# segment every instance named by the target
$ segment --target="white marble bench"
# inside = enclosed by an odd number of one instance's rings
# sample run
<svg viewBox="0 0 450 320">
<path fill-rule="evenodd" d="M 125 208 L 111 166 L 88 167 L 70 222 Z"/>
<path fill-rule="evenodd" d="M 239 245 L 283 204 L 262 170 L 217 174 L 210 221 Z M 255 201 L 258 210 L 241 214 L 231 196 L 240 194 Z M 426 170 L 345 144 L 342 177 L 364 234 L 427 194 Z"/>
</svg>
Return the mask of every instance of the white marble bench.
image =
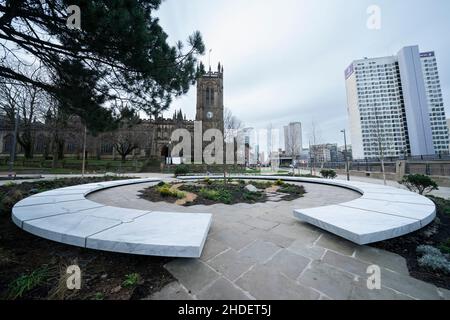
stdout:
<svg viewBox="0 0 450 320">
<path fill-rule="evenodd" d="M 17 203 L 12 210 L 12 218 L 15 224 L 24 230 L 38 236 L 51 240 L 81 247 L 115 252 L 146 255 L 195 258 L 200 257 L 208 233 L 212 218 L 212 214 L 164 212 L 156 212 L 121 208 L 103 205 L 86 199 L 87 195 L 96 191 L 119 186 L 160 181 L 159 179 L 132 179 L 79 185 L 52 190 L 31 196 Z"/>
<path fill-rule="evenodd" d="M 334 205 L 305 209 L 294 209 L 294 217 L 361 245 L 385 240 L 401 236 L 419 230 L 433 221 L 436 216 L 436 208 L 434 203 L 425 197 L 406 190 L 382 185 L 351 181 L 331 180 L 316 178 L 284 177 L 272 176 L 232 176 L 233 179 L 262 180 L 279 180 L 296 182 L 315 183 L 346 188 L 361 193 L 361 198 L 351 201 Z M 192 176 L 188 177 L 179 177 L 179 179 L 204 179 L 206 176 L 201 177 Z M 208 176 L 213 179 L 221 179 L 217 176 Z"/>
</svg>

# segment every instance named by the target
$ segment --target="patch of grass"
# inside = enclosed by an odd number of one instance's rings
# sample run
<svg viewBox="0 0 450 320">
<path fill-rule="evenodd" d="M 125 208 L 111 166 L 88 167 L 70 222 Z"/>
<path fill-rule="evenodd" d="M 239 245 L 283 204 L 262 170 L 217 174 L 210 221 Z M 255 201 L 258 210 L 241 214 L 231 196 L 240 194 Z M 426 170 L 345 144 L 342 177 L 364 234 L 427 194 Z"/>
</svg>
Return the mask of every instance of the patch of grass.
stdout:
<svg viewBox="0 0 450 320">
<path fill-rule="evenodd" d="M 103 300 L 105 299 L 105 295 L 101 292 L 97 292 L 97 294 L 96 292 L 92 298 L 94 300 Z"/>
<path fill-rule="evenodd" d="M 244 200 L 248 201 L 253 202 L 257 201 L 262 198 L 263 194 L 260 192 L 254 192 L 244 191 L 243 195 L 242 196 Z"/>
<path fill-rule="evenodd" d="M 29 274 L 22 275 L 12 282 L 9 286 L 8 299 L 14 300 L 22 297 L 28 292 L 40 286 L 46 282 L 49 276 L 49 274 L 47 266 L 45 266 L 35 270 Z"/>
<path fill-rule="evenodd" d="M 178 190 L 172 189 L 171 190 L 171 186 L 168 184 L 163 184 L 162 186 L 158 186 L 156 187 L 156 191 L 159 192 L 162 197 L 171 197 L 181 199 L 185 197 L 186 195 L 186 193 Z"/>
<path fill-rule="evenodd" d="M 210 190 L 212 189 L 201 188 L 199 192 L 199 195 L 205 198 L 210 200 L 227 204 L 230 204 L 232 201 L 232 195 L 228 190 L 222 189 Z"/>
<path fill-rule="evenodd" d="M 283 193 L 299 195 L 303 195 L 305 192 L 305 190 L 303 186 L 301 186 L 290 184 L 285 184 L 277 191 Z"/>
<path fill-rule="evenodd" d="M 122 284 L 123 287 L 126 288 L 130 288 L 134 287 L 138 284 L 140 279 L 140 275 L 137 273 L 130 273 L 132 274 L 127 274 L 125 277 L 125 279 Z"/>
<path fill-rule="evenodd" d="M 273 182 L 271 181 L 251 181 L 247 184 L 250 184 L 254 186 L 259 189 L 264 189 L 269 188 L 273 186 Z"/>
</svg>

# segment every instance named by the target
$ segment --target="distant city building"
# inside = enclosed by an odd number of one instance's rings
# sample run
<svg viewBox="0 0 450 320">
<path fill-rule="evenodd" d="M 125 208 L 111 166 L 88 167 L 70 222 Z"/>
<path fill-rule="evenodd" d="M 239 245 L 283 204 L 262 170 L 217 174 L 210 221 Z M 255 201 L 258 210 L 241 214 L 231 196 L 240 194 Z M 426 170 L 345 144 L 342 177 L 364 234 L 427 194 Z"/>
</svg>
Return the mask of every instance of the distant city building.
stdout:
<svg viewBox="0 0 450 320">
<path fill-rule="evenodd" d="M 449 133 L 450 133 L 450 118 L 448 119 L 447 120 L 447 125 Z"/>
<path fill-rule="evenodd" d="M 319 145 L 311 145 L 310 148 L 310 153 L 311 161 L 315 163 L 332 162 L 337 162 L 338 160 L 338 149 L 337 144 L 321 144 Z"/>
<path fill-rule="evenodd" d="M 445 114 L 435 53 L 431 52 L 420 53 L 418 46 L 403 47 L 397 55 L 378 58 L 367 58 L 355 61 L 345 70 L 348 112 L 350 120 L 350 126 L 353 155 L 355 159 L 380 157 L 382 151 L 385 156 L 449 154 L 449 131 L 445 122 Z"/>
<path fill-rule="evenodd" d="M 345 154 L 345 146 L 340 146 L 338 149 L 338 156 L 337 158 L 338 162 L 342 162 L 346 161 Z M 353 160 L 352 153 L 352 147 L 351 145 L 347 145 L 347 159 L 348 161 L 352 161 Z"/>
<path fill-rule="evenodd" d="M 243 131 L 244 141 L 246 148 L 245 155 L 245 159 L 246 165 L 254 165 L 258 164 L 259 160 L 259 152 L 258 137 L 257 133 L 254 128 L 250 127 L 249 128 L 245 128 L 241 131 Z"/>
<path fill-rule="evenodd" d="M 284 137 L 285 151 L 287 155 L 291 156 L 295 159 L 299 158 L 301 155 L 303 147 L 302 144 L 302 126 L 300 122 L 292 122 L 288 126 L 284 126 Z"/>
</svg>

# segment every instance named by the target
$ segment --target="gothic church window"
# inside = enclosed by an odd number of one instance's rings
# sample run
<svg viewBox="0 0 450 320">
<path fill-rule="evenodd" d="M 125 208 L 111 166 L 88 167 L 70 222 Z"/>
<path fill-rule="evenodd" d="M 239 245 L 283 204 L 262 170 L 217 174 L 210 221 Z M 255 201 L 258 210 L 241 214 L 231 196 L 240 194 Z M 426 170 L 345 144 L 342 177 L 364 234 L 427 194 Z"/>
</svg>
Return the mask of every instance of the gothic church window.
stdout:
<svg viewBox="0 0 450 320">
<path fill-rule="evenodd" d="M 214 89 L 210 87 L 209 87 L 205 89 L 206 102 L 206 106 L 208 106 L 209 107 L 214 105 Z"/>
</svg>

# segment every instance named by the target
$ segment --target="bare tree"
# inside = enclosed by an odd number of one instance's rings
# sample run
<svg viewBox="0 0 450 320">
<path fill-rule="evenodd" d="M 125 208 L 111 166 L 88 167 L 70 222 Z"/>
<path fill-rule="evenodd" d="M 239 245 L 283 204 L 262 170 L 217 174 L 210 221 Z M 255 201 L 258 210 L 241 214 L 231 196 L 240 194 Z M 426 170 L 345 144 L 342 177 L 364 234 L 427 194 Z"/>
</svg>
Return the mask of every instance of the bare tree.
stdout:
<svg viewBox="0 0 450 320">
<path fill-rule="evenodd" d="M 33 158 L 34 147 L 36 136 L 36 131 L 42 122 L 38 122 L 43 118 L 43 111 L 47 101 L 47 97 L 44 91 L 37 87 L 30 85 L 26 85 L 19 83 L 0 81 L 0 109 L 5 115 L 11 124 L 18 122 L 18 128 L 17 141 L 23 148 L 25 157 L 27 159 Z M 18 116 L 18 121 L 16 119 Z"/>
<path fill-rule="evenodd" d="M 289 125 L 285 127 L 284 126 L 285 140 L 285 145 L 287 154 L 292 157 L 291 166 L 292 164 L 292 172 L 294 175 L 295 171 L 295 159 L 301 155 L 301 147 L 302 149 L 301 140 L 301 136 L 300 138 L 301 132 L 296 128 L 298 127 L 294 126 Z"/>
<path fill-rule="evenodd" d="M 311 125 L 311 127 L 310 138 L 309 143 L 310 165 L 311 175 L 315 174 L 315 169 L 316 161 L 318 157 L 318 152 L 319 152 L 317 147 L 321 140 L 321 137 L 320 130 L 314 121 L 313 121 Z"/>
<path fill-rule="evenodd" d="M 126 157 L 132 153 L 135 150 L 139 148 L 143 137 L 143 133 L 138 127 L 142 121 L 139 116 L 137 112 L 125 106 L 121 111 L 121 119 L 119 123 L 118 128 L 112 132 L 113 141 L 113 145 L 115 149 L 121 157 L 122 162 L 126 162 Z"/>
<path fill-rule="evenodd" d="M 224 149 L 228 143 L 234 143 L 236 140 L 236 134 L 238 130 L 242 129 L 244 125 L 242 121 L 232 114 L 231 110 L 227 108 L 224 109 L 224 114 L 223 118 L 224 122 L 223 143 Z M 227 177 L 226 179 L 228 167 L 226 161 L 226 152 L 224 152 L 223 171 L 224 180 L 224 184 L 228 183 L 227 182 Z"/>
</svg>

